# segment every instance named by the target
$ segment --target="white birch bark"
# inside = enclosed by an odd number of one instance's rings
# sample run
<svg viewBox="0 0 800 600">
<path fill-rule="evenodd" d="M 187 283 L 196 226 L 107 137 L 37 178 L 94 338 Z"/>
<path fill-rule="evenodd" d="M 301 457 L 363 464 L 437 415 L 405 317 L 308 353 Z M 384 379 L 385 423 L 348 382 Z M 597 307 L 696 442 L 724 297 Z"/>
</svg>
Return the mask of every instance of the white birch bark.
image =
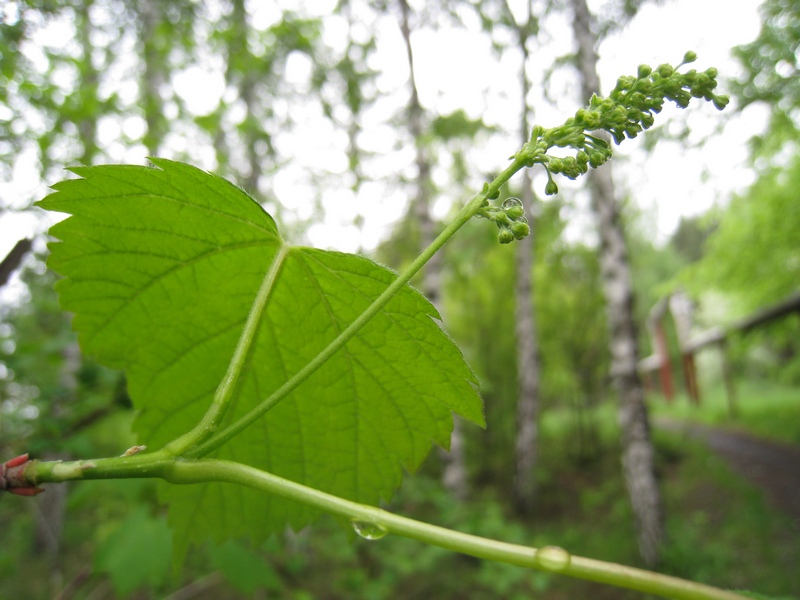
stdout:
<svg viewBox="0 0 800 600">
<path fill-rule="evenodd" d="M 515 323 L 518 391 L 517 408 L 517 432 L 515 440 L 515 470 L 513 490 L 516 509 L 523 514 L 531 511 L 535 499 L 535 471 L 538 454 L 538 424 L 540 375 L 539 356 L 534 299 L 534 287 L 533 270 L 535 262 L 535 212 L 533 206 L 535 201 L 530 173 L 527 168 L 522 175 L 521 199 L 531 231 L 530 235 L 515 242 Z M 522 110 L 520 126 L 522 144 L 527 143 L 530 133 L 527 98 L 531 86 L 526 71 L 529 56 L 527 46 L 532 16 L 531 4 L 527 4 L 527 23 L 517 24 L 518 46 L 523 57 L 520 71 Z"/>
<path fill-rule="evenodd" d="M 630 268 L 618 204 L 615 197 L 610 163 L 588 174 L 591 200 L 600 237 L 600 262 L 606 300 L 612 359 L 611 375 L 619 395 L 618 417 L 622 439 L 622 462 L 625 481 L 636 521 L 640 552 L 646 564 L 653 566 L 659 561 L 660 548 L 663 538 L 663 512 L 660 492 L 654 471 L 654 455 L 642 383 L 637 372 L 637 343 L 636 328 L 633 316 L 633 294 Z M 597 37 L 591 27 L 591 16 L 585 0 L 571 0 L 574 13 L 573 28 L 578 46 L 577 66 L 582 79 L 582 93 L 585 100 L 600 90 L 597 69 L 598 57 L 596 51 Z"/>
<path fill-rule="evenodd" d="M 161 9 L 156 0 L 141 0 L 134 6 L 137 12 L 139 41 L 142 51 L 143 63 L 143 71 L 141 83 L 141 101 L 147 126 L 144 141 L 149 156 L 159 156 L 159 149 L 164 136 L 163 101 L 161 94 L 161 88 L 164 82 L 165 73 L 161 50 L 158 45 L 157 36 L 157 30 L 162 18 Z"/>
</svg>

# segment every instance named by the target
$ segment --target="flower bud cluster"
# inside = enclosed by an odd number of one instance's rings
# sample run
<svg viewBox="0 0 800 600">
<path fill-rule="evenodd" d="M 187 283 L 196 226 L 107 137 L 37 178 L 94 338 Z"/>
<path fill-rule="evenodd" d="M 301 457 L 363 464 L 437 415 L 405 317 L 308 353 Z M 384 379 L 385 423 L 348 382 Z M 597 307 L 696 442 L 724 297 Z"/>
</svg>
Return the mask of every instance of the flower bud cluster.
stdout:
<svg viewBox="0 0 800 600">
<path fill-rule="evenodd" d="M 643 130 L 648 129 L 654 123 L 654 115 L 661 111 L 666 100 L 670 100 L 682 108 L 686 108 L 692 98 L 701 98 L 711 102 L 721 111 L 729 101 L 727 97 L 714 94 L 713 90 L 717 85 L 717 70 L 712 67 L 701 73 L 693 69 L 683 74 L 668 64 L 663 64 L 654 70 L 645 64 L 640 66 L 636 77 L 628 76 L 620 77 L 615 88 L 605 100 L 595 96 L 591 100 L 589 110 L 583 109 L 579 110 L 574 120 L 575 125 L 581 125 L 586 129 L 602 129 L 609 132 L 618 145 L 625 137 L 634 138 Z M 687 52 L 681 65 L 696 61 L 696 55 L 692 52 Z"/>
<path fill-rule="evenodd" d="M 593 136 L 590 132 L 607 132 L 618 145 L 626 138 L 633 138 L 654 124 L 654 115 L 661 111 L 666 100 L 672 101 L 682 108 L 687 106 L 692 98 L 702 98 L 713 103 L 720 111 L 728 102 L 728 98 L 712 93 L 716 85 L 717 70 L 712 68 L 702 72 L 691 70 L 685 73 L 678 71 L 679 66 L 695 61 L 696 55 L 692 52 L 687 52 L 682 63 L 676 68 L 664 63 L 655 69 L 645 65 L 639 67 L 637 75 L 620 77 L 614 90 L 605 98 L 593 96 L 588 107 L 579 109 L 575 115 L 560 126 L 548 129 L 538 126 L 533 128 L 530 140 L 514 158 L 521 158 L 526 167 L 539 163 L 547 169 L 549 179 L 544 192 L 549 195 L 557 193 L 558 187 L 551 175 L 559 173 L 570 179 L 575 179 L 592 168 L 597 168 L 608 160 L 612 153 L 610 146 L 602 137 L 602 133 Z M 548 151 L 554 147 L 567 148 L 575 153 L 564 157 L 547 156 Z"/>
<path fill-rule="evenodd" d="M 728 104 L 728 97 L 714 94 L 717 83 L 717 70 L 712 67 L 701 73 L 693 69 L 683 73 L 679 71 L 680 67 L 696 60 L 695 52 L 687 52 L 677 68 L 664 63 L 655 69 L 641 64 L 636 75 L 620 77 L 614 90 L 604 99 L 594 94 L 588 107 L 579 109 L 575 115 L 557 127 L 546 129 L 540 126 L 534 126 L 529 140 L 512 159 L 527 167 L 539 164 L 544 165 L 548 178 L 544 191 L 548 196 L 559 192 L 552 174 L 561 174 L 573 180 L 606 162 L 612 156 L 608 135 L 618 144 L 626 138 L 633 138 L 653 125 L 655 117 L 668 99 L 684 109 L 693 98 L 701 98 L 713 103 L 720 111 Z M 498 238 L 502 244 L 525 237 L 530 231 L 521 203 L 515 198 L 506 199 L 502 207 L 491 206 L 490 201 L 499 197 L 499 189 L 485 184 L 482 192 L 484 201 L 477 215 L 495 222 L 500 230 Z M 554 147 L 567 149 L 568 155 L 558 158 L 547 153 Z"/>
<path fill-rule="evenodd" d="M 521 201 L 517 198 L 511 197 L 505 200 L 500 207 L 492 205 L 486 201 L 477 214 L 478 217 L 487 219 L 494 222 L 499 227 L 498 238 L 499 242 L 505 244 L 521 239 L 530 234 L 530 229 L 527 219 L 524 215 L 524 208 Z"/>
</svg>

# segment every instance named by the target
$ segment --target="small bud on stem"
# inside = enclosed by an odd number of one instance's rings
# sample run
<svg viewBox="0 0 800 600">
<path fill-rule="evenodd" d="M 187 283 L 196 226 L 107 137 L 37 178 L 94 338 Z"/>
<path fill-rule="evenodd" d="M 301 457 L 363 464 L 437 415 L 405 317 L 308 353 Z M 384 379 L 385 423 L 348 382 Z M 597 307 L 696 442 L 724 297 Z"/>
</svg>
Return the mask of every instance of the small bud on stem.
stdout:
<svg viewBox="0 0 800 600">
<path fill-rule="evenodd" d="M 43 488 L 39 488 L 27 481 L 25 477 L 25 470 L 31 463 L 27 453 L 13 458 L 0 465 L 0 491 L 7 491 L 13 494 L 21 496 L 34 496 L 45 491 Z"/>
</svg>

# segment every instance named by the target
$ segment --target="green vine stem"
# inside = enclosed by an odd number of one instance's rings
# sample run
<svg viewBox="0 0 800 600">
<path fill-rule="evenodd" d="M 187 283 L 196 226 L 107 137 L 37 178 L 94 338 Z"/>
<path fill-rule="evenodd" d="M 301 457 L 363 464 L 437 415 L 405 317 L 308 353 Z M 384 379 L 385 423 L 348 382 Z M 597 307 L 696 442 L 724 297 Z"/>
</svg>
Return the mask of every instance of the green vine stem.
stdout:
<svg viewBox="0 0 800 600">
<path fill-rule="evenodd" d="M 475 557 L 612 585 L 670 598 L 686 600 L 745 600 L 743 595 L 670 576 L 608 562 L 572 555 L 560 548 L 550 547 L 536 548 L 508 543 L 463 533 L 400 516 L 378 508 L 343 499 L 239 463 L 213 459 L 185 460 L 145 454 L 128 457 L 98 459 L 90 461 L 56 462 L 28 461 L 16 476 L 20 487 L 35 487 L 44 482 L 61 482 L 70 480 L 145 477 L 160 478 L 174 484 L 189 484 L 220 482 L 242 485 L 309 506 L 381 532 L 398 535 Z"/>
</svg>

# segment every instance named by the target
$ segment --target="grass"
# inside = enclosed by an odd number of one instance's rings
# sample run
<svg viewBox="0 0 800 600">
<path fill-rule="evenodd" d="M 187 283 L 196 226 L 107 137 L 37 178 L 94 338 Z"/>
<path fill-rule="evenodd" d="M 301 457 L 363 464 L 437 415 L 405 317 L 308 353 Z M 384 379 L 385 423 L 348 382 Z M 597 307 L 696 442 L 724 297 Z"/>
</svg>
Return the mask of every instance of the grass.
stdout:
<svg viewBox="0 0 800 600">
<path fill-rule="evenodd" d="M 723 460 L 705 448 L 702 443 L 689 440 L 677 432 L 656 431 L 656 441 L 661 457 L 671 454 L 673 458 L 662 464 L 664 482 L 662 488 L 667 514 L 667 533 L 670 538 L 665 549 L 662 569 L 667 573 L 732 589 L 749 590 L 780 597 L 800 597 L 800 525 L 768 504 L 761 490 L 731 470 Z"/>
</svg>

